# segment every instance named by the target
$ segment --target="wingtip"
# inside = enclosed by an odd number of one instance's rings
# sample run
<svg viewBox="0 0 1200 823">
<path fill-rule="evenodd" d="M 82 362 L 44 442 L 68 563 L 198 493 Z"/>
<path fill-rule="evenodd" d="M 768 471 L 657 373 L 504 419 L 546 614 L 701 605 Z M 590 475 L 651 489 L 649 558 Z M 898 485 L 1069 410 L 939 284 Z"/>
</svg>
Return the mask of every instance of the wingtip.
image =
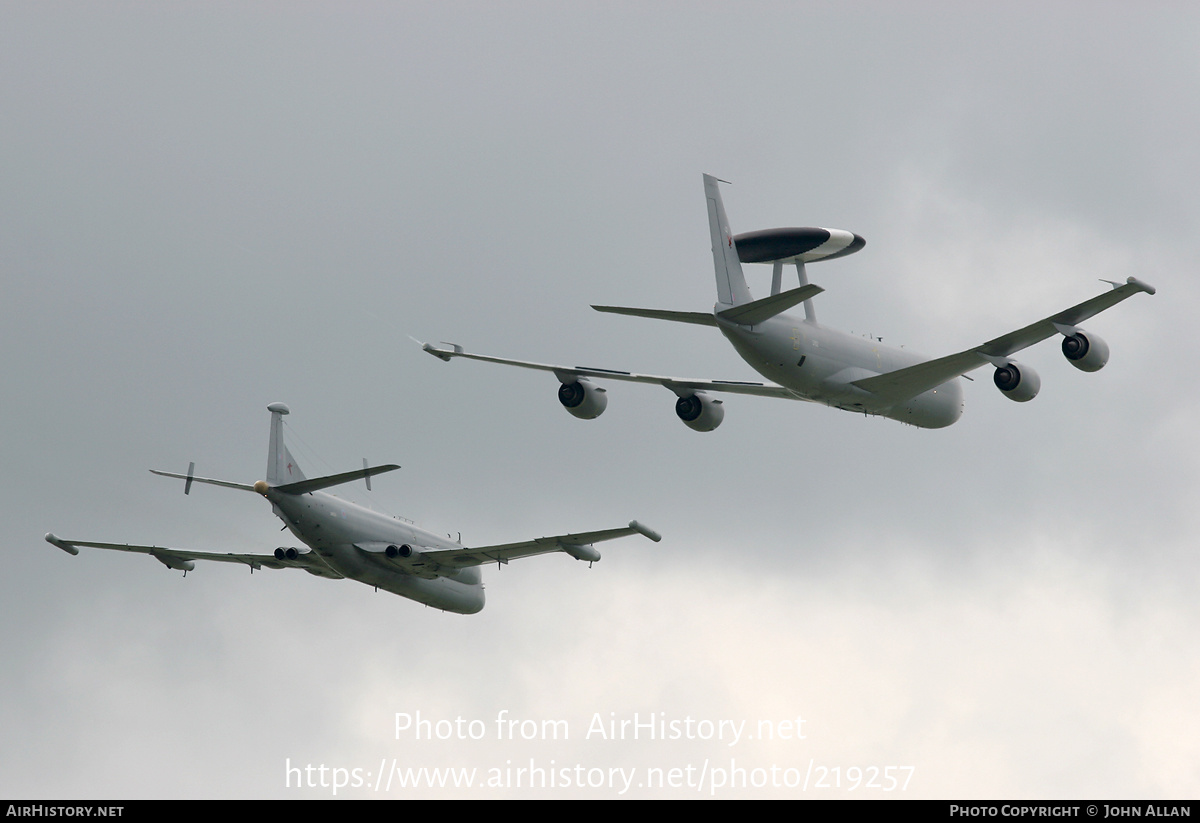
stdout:
<svg viewBox="0 0 1200 823">
<path fill-rule="evenodd" d="M 1134 277 L 1127 278 L 1127 283 L 1136 286 L 1142 291 L 1150 295 L 1154 295 L 1156 293 L 1156 289 L 1152 286 Z"/>
<path fill-rule="evenodd" d="M 422 350 L 440 359 L 449 360 L 442 352 L 430 343 L 420 343 Z"/>
<path fill-rule="evenodd" d="M 1137 289 L 1150 295 L 1154 295 L 1156 291 L 1155 287 L 1130 275 L 1123 285 L 1120 281 L 1108 280 L 1100 277 L 1100 281 L 1110 284 L 1114 290 L 1127 285 L 1132 285 Z"/>
<path fill-rule="evenodd" d="M 47 532 L 44 539 L 49 543 L 72 555 L 79 555 L 79 549 L 63 541 L 51 532 Z"/>
<path fill-rule="evenodd" d="M 660 534 L 635 520 L 628 523 L 630 528 L 655 542 L 660 542 L 662 538 Z"/>
<path fill-rule="evenodd" d="M 444 361 L 449 362 L 452 357 L 458 354 L 462 354 L 464 350 L 461 345 L 454 343 L 444 343 L 452 348 L 450 350 L 440 349 L 429 343 L 422 343 L 422 350 Z"/>
</svg>

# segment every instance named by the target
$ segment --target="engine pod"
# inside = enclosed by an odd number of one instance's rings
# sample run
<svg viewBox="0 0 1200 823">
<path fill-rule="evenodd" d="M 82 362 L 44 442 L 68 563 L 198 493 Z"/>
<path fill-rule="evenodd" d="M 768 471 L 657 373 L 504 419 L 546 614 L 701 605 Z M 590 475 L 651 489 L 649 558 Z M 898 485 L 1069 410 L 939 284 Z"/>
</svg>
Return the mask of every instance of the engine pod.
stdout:
<svg viewBox="0 0 1200 823">
<path fill-rule="evenodd" d="M 715 430 L 723 421 L 724 413 L 722 400 L 711 398 L 701 392 L 685 397 L 680 397 L 676 403 L 676 414 L 688 427 L 696 431 L 706 432 Z"/>
<path fill-rule="evenodd" d="M 570 414 L 581 419 L 594 419 L 605 411 L 607 403 L 606 390 L 581 379 L 568 383 L 564 382 L 559 386 L 558 395 L 559 401 Z"/>
<path fill-rule="evenodd" d="M 994 382 L 998 389 L 1008 398 L 1017 402 L 1026 402 L 1034 398 L 1040 390 L 1040 377 L 1032 367 L 1020 364 L 1015 361 L 1010 361 L 1006 364 L 997 367 L 994 373 Z"/>
<path fill-rule="evenodd" d="M 1096 334 L 1078 329 L 1072 334 L 1064 337 L 1061 348 L 1064 355 L 1073 366 L 1085 372 L 1095 372 L 1102 368 L 1108 361 L 1110 352 L 1107 343 Z"/>
</svg>

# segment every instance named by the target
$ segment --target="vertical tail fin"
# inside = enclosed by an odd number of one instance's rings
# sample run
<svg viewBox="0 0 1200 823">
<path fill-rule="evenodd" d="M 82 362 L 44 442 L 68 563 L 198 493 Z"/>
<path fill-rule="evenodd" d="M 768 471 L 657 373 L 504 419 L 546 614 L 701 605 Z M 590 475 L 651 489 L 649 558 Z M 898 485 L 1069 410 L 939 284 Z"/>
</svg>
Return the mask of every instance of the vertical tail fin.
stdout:
<svg viewBox="0 0 1200 823">
<path fill-rule="evenodd" d="M 718 187 L 718 179 L 709 175 L 703 175 L 707 204 L 718 297 L 718 302 L 727 305 L 740 305 L 751 301 L 752 299 L 743 274 Z"/>
<path fill-rule="evenodd" d="M 282 432 L 283 416 L 289 413 L 289 408 L 284 403 L 273 403 L 267 407 L 271 414 L 271 421 L 266 481 L 272 486 L 299 482 L 307 479 L 285 445 Z"/>
</svg>

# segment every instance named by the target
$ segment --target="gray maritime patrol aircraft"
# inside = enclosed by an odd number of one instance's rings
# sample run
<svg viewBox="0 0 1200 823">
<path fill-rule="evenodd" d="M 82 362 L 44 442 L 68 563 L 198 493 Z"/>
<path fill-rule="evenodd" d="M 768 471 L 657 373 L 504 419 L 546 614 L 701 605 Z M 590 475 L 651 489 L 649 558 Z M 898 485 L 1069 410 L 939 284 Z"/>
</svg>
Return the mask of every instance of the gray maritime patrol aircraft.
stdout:
<svg viewBox="0 0 1200 823">
<path fill-rule="evenodd" d="M 723 402 L 710 393 L 734 393 L 808 401 L 858 413 L 882 416 L 923 428 L 942 428 L 957 422 L 964 409 L 960 377 L 987 364 L 994 366 L 994 384 L 1007 397 L 1019 403 L 1033 399 L 1041 387 L 1036 371 L 1011 356 L 1056 334 L 1062 335 L 1062 352 L 1073 366 L 1089 373 L 1101 369 L 1109 358 L 1109 348 L 1101 338 L 1077 325 L 1138 292 L 1154 294 L 1155 288 L 1130 276 L 1124 284 L 1110 281 L 1111 290 L 1019 329 L 957 353 L 933 360 L 820 325 L 811 300 L 824 289 L 808 282 L 805 264 L 853 254 L 865 245 L 864 238 L 844 230 L 816 228 L 783 228 L 732 235 L 715 177 L 704 175 L 718 299 L 711 313 L 593 305 L 597 311 L 717 327 L 746 362 L 770 382 L 695 379 L 650 375 L 600 368 L 561 366 L 469 353 L 451 342 L 444 348 L 425 343 L 422 349 L 445 361 L 458 357 L 552 372 L 559 381 L 558 399 L 570 414 L 583 420 L 598 417 L 607 406 L 606 390 L 591 379 L 660 384 L 676 394 L 676 415 L 696 431 L 712 431 L 724 420 Z M 771 296 L 754 300 L 746 284 L 741 263 L 773 263 Z M 783 264 L 795 264 L 799 287 L 781 292 Z M 803 302 L 804 319 L 785 313 Z"/>
<path fill-rule="evenodd" d="M 79 546 L 149 554 L 173 570 L 192 571 L 196 559 L 246 564 L 251 570 L 297 568 L 327 579 L 352 579 L 448 612 L 471 614 L 481 611 L 486 600 L 479 566 L 490 563 L 506 564 L 513 559 L 560 551 L 589 564 L 601 558 L 593 543 L 640 534 L 658 543 L 661 535 L 633 520 L 627 527 L 540 538 L 521 542 L 465 548 L 460 542 L 422 530 L 407 521 L 370 510 L 320 490 L 364 479 L 369 489 L 371 476 L 401 468 L 395 464 L 367 467 L 365 459 L 363 469 L 308 480 L 283 442 L 283 416 L 290 412 L 286 404 L 270 404 L 271 424 L 266 478 L 252 485 L 193 476 L 194 462 L 186 475 L 152 470 L 155 474 L 185 480 L 184 493 L 188 493 L 195 482 L 260 493 L 304 547 L 279 547 L 270 554 L 213 553 L 151 546 L 66 540 L 48 532 L 46 541 L 75 556 Z"/>
</svg>

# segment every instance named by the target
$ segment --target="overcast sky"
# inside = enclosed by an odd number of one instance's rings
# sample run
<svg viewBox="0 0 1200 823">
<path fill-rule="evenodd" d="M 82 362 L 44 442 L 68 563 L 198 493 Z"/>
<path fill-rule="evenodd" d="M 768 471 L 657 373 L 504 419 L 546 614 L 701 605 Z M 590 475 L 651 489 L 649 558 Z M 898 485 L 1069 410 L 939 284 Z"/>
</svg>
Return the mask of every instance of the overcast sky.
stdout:
<svg viewBox="0 0 1200 823">
<path fill-rule="evenodd" d="M 325 797 L 334 772 L 361 782 L 338 797 L 615 797 L 634 773 L 627 797 L 1193 797 L 1200 793 L 1200 636 L 1195 349 L 1199 12 L 1187 3 L 1127 4 L 717 3 L 5 3 L 0 32 L 0 342 L 3 346 L 0 615 L 0 795 L 43 797 Z M 1072 369 L 1049 340 L 1021 356 L 1043 377 L 1037 400 L 1012 404 L 980 369 L 955 427 L 931 432 L 800 403 L 729 396 L 724 425 L 707 435 L 684 428 L 662 388 L 611 383 L 607 413 L 586 423 L 560 409 L 552 375 L 428 357 L 408 335 L 504 356 L 706 378 L 757 379 L 713 329 L 595 313 L 590 303 L 707 311 L 715 297 L 701 173 L 719 175 L 734 232 L 809 224 L 853 230 L 868 240 L 858 255 L 809 267 L 822 323 L 937 356 L 978 344 L 1137 276 L 1155 286 L 1088 323 L 1113 349 L 1108 367 L 1093 375 Z M 594 568 L 557 554 L 485 570 L 488 605 L 478 616 L 448 615 L 353 582 L 201 563 L 185 578 L 148 558 L 87 549 L 74 558 L 42 542 L 42 534 L 221 551 L 268 551 L 290 540 L 260 498 L 152 477 L 148 467 L 253 482 L 264 474 L 271 401 L 289 403 L 292 450 L 310 475 L 355 469 L 364 457 L 404 468 L 346 496 L 478 545 L 645 521 L 665 538 L 608 543 Z M 393 766 L 476 769 L 474 788 L 374 790 L 378 773 Z M 396 730 L 397 713 L 478 722 L 479 740 L 427 741 Z M 602 739 L 593 722 L 676 720 L 680 740 Z M 568 740 L 500 740 L 500 717 L 563 722 Z M 509 788 L 530 764 L 594 786 L 580 787 Z M 907 782 L 903 790 L 856 788 L 853 768 Z M 651 769 L 679 769 L 681 787 L 648 786 Z M 752 291 L 767 293 L 769 266 L 749 271 Z"/>
</svg>

